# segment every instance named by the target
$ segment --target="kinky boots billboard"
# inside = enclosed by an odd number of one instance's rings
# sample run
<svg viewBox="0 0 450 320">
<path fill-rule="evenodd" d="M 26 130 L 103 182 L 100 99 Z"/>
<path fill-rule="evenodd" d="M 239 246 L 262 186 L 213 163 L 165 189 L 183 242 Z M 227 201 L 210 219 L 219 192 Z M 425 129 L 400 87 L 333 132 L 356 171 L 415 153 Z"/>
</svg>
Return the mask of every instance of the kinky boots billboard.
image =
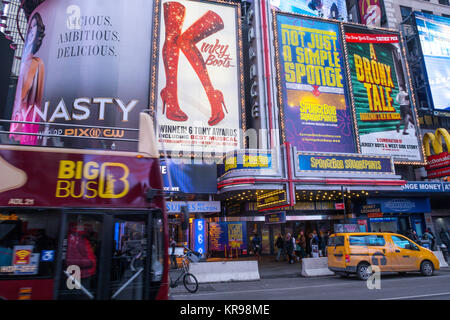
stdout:
<svg viewBox="0 0 450 320">
<path fill-rule="evenodd" d="M 162 0 L 156 2 L 155 26 L 159 26 L 159 37 L 153 47 L 159 71 L 153 68 L 152 80 L 156 81 L 150 104 L 156 114 L 158 139 L 160 150 L 190 154 L 194 152 L 210 152 L 222 154 L 242 147 L 240 130 L 245 125 L 244 110 L 242 45 L 240 19 L 240 5 L 230 3 L 203 1 L 187 1 L 183 0 L 173 1 Z"/>
</svg>

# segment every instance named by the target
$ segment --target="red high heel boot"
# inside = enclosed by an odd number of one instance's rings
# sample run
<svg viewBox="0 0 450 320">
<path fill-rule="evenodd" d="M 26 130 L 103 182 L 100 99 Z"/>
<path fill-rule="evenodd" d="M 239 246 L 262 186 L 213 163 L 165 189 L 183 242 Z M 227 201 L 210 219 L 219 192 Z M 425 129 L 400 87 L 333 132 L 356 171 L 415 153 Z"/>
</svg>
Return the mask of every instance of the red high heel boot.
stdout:
<svg viewBox="0 0 450 320">
<path fill-rule="evenodd" d="M 180 109 L 177 96 L 177 79 L 179 55 L 180 51 L 177 42 L 180 35 L 185 16 L 185 7 L 177 2 L 166 2 L 164 6 L 165 34 L 165 40 L 162 51 L 162 55 L 166 77 L 166 86 L 160 93 L 163 103 L 163 107 L 162 114 L 166 113 L 167 118 L 174 121 L 186 121 L 189 117 Z"/>
<path fill-rule="evenodd" d="M 220 16 L 212 11 L 208 11 L 194 23 L 179 37 L 177 42 L 179 47 L 183 52 L 198 76 L 204 88 L 211 106 L 211 117 L 208 122 L 211 127 L 222 121 L 225 116 L 223 112 L 222 105 L 224 106 L 226 113 L 227 111 L 224 102 L 222 92 L 213 88 L 205 63 L 200 51 L 195 44 L 213 34 L 224 28 L 224 23 Z"/>
</svg>

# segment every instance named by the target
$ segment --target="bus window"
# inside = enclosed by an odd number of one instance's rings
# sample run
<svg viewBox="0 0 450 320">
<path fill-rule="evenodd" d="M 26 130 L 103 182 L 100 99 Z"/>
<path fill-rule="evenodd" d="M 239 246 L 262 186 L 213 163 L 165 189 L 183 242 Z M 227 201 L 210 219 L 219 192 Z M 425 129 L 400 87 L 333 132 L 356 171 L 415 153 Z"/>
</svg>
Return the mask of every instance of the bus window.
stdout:
<svg viewBox="0 0 450 320">
<path fill-rule="evenodd" d="M 59 231 L 60 215 L 53 213 L 44 212 L 28 213 L 13 212 L 9 213 L 0 213 L 0 279 L 31 278 L 51 278 L 54 276 L 57 242 Z"/>
<path fill-rule="evenodd" d="M 161 211 L 156 213 L 153 218 L 153 233 L 152 254 L 152 258 L 151 281 L 154 282 L 159 282 L 162 280 L 164 260 L 164 245 L 163 247 L 164 242 L 163 221 L 161 215 L 162 215 Z"/>
<path fill-rule="evenodd" d="M 97 296 L 100 251 L 102 245 L 103 219 L 102 215 L 88 214 L 71 214 L 67 216 L 67 225 L 63 249 L 63 267 L 58 295 L 60 299 L 93 299 Z"/>
<path fill-rule="evenodd" d="M 114 244 L 112 261 L 111 266 L 111 276 L 110 293 L 111 299 L 122 300 L 139 300 L 144 299 L 145 283 L 145 276 L 147 268 L 147 256 L 148 236 L 147 238 L 148 228 L 147 224 L 148 220 L 147 215 L 119 215 L 114 218 Z"/>
</svg>

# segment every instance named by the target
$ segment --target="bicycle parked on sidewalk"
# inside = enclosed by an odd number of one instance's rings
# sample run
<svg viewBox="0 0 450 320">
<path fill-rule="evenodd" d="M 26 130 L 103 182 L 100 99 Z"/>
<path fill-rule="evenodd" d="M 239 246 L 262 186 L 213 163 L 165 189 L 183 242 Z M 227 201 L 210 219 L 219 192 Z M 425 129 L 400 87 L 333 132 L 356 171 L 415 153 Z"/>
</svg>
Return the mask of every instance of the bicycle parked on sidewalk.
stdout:
<svg viewBox="0 0 450 320">
<path fill-rule="evenodd" d="M 170 287 L 175 288 L 182 282 L 187 291 L 194 293 L 198 291 L 198 281 L 194 275 L 189 272 L 189 268 L 190 262 L 197 262 L 199 259 L 199 254 L 185 247 L 187 251 L 185 255 L 183 256 L 182 261 L 182 266 L 180 275 L 174 280 L 172 278 L 169 271 L 170 281 Z M 181 269 L 176 269 L 174 271 L 178 271 Z"/>
</svg>

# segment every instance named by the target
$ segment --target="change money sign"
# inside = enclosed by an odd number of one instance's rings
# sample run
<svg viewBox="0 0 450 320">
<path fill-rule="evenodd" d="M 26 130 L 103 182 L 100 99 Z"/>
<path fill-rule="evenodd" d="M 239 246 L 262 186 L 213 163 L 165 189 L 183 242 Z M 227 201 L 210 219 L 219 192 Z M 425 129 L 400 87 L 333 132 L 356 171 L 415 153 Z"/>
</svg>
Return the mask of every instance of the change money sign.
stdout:
<svg viewBox="0 0 450 320">
<path fill-rule="evenodd" d="M 392 155 L 395 161 L 422 161 L 422 156 L 420 151 L 417 124 L 415 117 L 414 107 L 408 91 L 408 85 L 402 63 L 403 59 L 400 47 L 400 38 L 398 34 L 345 25 L 344 27 L 348 53 L 348 60 L 352 82 L 356 117 L 360 140 L 361 152 L 365 154 L 376 155 Z"/>
<path fill-rule="evenodd" d="M 280 107 L 283 111 L 283 116 L 285 140 L 290 142 L 298 151 L 354 153 L 355 149 L 352 114 L 346 95 L 347 91 L 344 68 L 343 53 L 339 31 L 339 25 L 293 15 L 277 14 L 278 49 L 279 53 Z"/>
</svg>

